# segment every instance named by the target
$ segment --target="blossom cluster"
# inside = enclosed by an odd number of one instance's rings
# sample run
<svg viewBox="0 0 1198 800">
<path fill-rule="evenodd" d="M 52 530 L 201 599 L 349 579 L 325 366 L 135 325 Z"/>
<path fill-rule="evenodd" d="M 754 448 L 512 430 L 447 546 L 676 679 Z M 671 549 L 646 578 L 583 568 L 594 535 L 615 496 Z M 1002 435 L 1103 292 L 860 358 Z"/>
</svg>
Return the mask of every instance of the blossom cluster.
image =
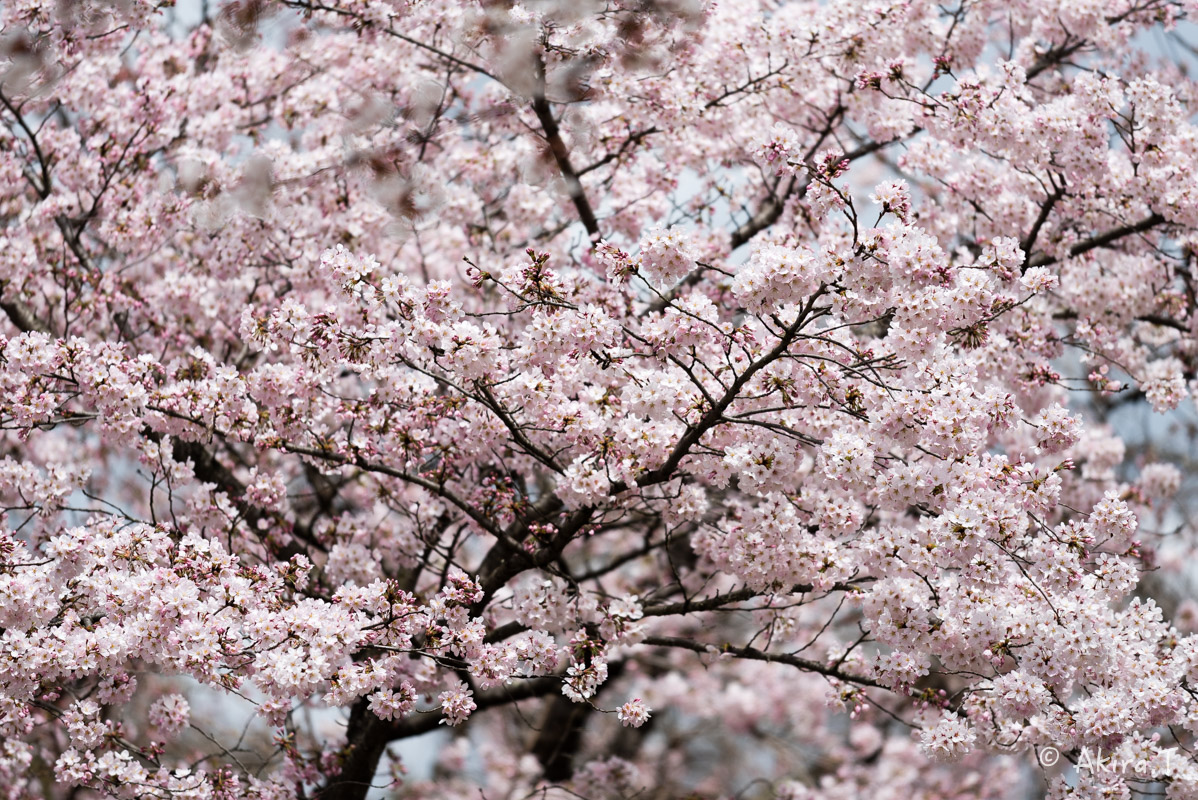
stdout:
<svg viewBox="0 0 1198 800">
<path fill-rule="evenodd" d="M 776 796 L 830 800 L 887 792 L 925 797 L 1011 797 L 1049 746 L 1072 759 L 1103 751 L 1134 769 L 1045 772 L 1052 797 L 1126 797 L 1143 783 L 1163 784 L 1171 799 L 1198 798 L 1198 610 L 1173 596 L 1193 558 L 1192 534 L 1174 502 L 1190 475 L 1155 458 L 1169 449 L 1155 421 L 1139 439 L 1118 427 L 1129 407 L 1181 418 L 1198 388 L 1196 83 L 1178 66 L 1140 49 L 1195 11 L 1182 3 L 803 2 L 395 3 L 384 0 L 229 0 L 194 18 L 163 3 L 26 0 L 0 5 L 0 784 L 11 798 L 73 794 L 172 798 L 362 798 L 390 764 L 412 797 L 729 795 L 764 778 Z M 432 778 L 411 773 L 391 744 L 448 727 Z M 231 735 L 219 710 L 237 704 L 252 720 Z M 752 755 L 781 732 L 797 744 L 766 759 Z"/>
</svg>

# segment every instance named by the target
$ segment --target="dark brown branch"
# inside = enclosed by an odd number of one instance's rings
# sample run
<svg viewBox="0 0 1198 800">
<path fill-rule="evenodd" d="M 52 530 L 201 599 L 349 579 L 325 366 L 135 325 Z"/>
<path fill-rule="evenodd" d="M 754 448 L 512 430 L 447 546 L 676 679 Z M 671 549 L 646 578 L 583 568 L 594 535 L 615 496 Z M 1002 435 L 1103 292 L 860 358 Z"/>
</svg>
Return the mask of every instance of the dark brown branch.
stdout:
<svg viewBox="0 0 1198 800">
<path fill-rule="evenodd" d="M 51 334 L 49 326 L 41 320 L 24 304 L 16 300 L 0 302 L 0 307 L 5 313 L 16 328 L 23 333 L 36 332 Z"/>
<path fill-rule="evenodd" d="M 551 106 L 545 95 L 545 67 L 543 59 L 538 55 L 534 61 L 537 83 L 537 90 L 532 102 L 532 107 L 541 125 L 544 136 L 550 152 L 566 185 L 566 189 L 576 209 L 581 222 L 593 241 L 601 237 L 597 220 L 583 189 L 579 175 L 570 162 L 569 151 L 562 138 L 558 124 L 553 115 Z"/>
<path fill-rule="evenodd" d="M 179 463 L 190 462 L 195 477 L 202 482 L 212 484 L 227 495 L 250 531 L 257 531 L 259 521 L 273 516 L 246 500 L 246 486 L 209 449 L 200 443 L 176 437 L 171 440 L 171 458 Z M 296 555 L 307 554 L 306 548 L 295 541 L 278 548 L 268 548 L 277 559 L 288 560 Z M 307 527 L 297 522 L 290 526 L 292 534 L 309 547 L 323 550 Z M 142 434 L 152 441 L 161 441 L 162 436 L 156 432 L 145 429 Z"/>
<path fill-rule="evenodd" d="M 777 344 L 767 353 L 747 367 L 733 382 L 717 403 L 706 411 L 701 419 L 681 437 L 663 464 L 637 477 L 637 485 L 642 487 L 664 482 L 673 478 L 677 467 L 707 432 L 722 421 L 724 413 L 756 373 L 785 354 L 801 329 L 810 321 L 816 303 L 823 294 L 822 290 L 811 294 L 795 321 L 782 335 Z M 612 484 L 611 495 L 625 491 L 627 487 L 622 481 Z"/>
<path fill-rule="evenodd" d="M 1066 33 L 1065 42 L 1046 51 L 1026 72 L 1026 80 L 1030 81 L 1043 72 L 1053 66 L 1058 65 L 1090 43 L 1086 38 L 1080 38 L 1070 43 L 1071 34 Z M 1136 13 L 1146 9 L 1133 4 L 1130 8 L 1117 15 L 1105 17 L 1108 26 L 1113 26 L 1125 20 Z"/>
<path fill-rule="evenodd" d="M 1112 229 L 1080 242 L 1071 247 L 1069 253 L 1069 257 L 1075 257 L 1089 251 L 1110 245 L 1128 236 L 1148 231 L 1166 222 L 1165 218 L 1156 212 L 1140 221 Z M 1058 258 L 1045 254 L 1025 261 L 1023 272 L 1032 267 L 1051 265 L 1058 262 Z"/>
<path fill-rule="evenodd" d="M 37 159 L 41 176 L 41 183 L 39 187 L 35 181 L 30 181 L 41 200 L 48 198 L 52 190 L 52 185 L 49 166 L 49 162 L 36 137 L 35 132 L 31 129 L 18 109 L 12 105 L 4 95 L 0 92 L 0 102 L 14 117 L 18 125 L 26 135 Z"/>
<path fill-rule="evenodd" d="M 574 775 L 574 760 L 582 748 L 584 734 L 587 723 L 596 713 L 595 707 L 589 704 L 576 703 L 560 693 L 545 702 L 538 733 L 530 750 L 542 766 L 544 779 L 554 783 L 568 780 Z M 624 670 L 624 661 L 617 661 L 609 666 L 608 679 L 603 688 L 611 685 Z"/>
<path fill-rule="evenodd" d="M 360 456 L 348 456 L 321 449 L 283 442 L 276 445 L 279 450 L 313 458 L 344 466 L 353 466 L 365 471 L 386 475 L 423 488 L 448 501 L 464 513 L 484 530 L 502 540 L 506 538 L 502 530 L 496 527 L 492 521 L 470 504 L 443 485 L 429 479 L 407 473 L 381 463 L 371 462 Z M 168 413 L 165 409 L 153 408 L 151 410 Z"/>
<path fill-rule="evenodd" d="M 805 193 L 810 183 L 810 179 L 800 182 L 793 178 L 781 194 L 768 199 L 749 220 L 737 228 L 731 235 L 731 248 L 734 250 L 748 242 L 758 233 L 774 224 L 781 216 L 787 201 L 797 192 L 800 196 Z M 922 130 L 918 128 L 906 137 L 883 142 L 869 142 L 846 154 L 844 158 L 851 162 L 915 135 Z"/>
<path fill-rule="evenodd" d="M 643 608 L 643 617 L 669 616 L 720 609 L 730 604 L 772 595 L 751 589 L 743 588 L 695 600 L 690 599 L 669 603 L 646 604 Z M 489 643 L 503 641 L 528 629 L 526 625 L 513 621 L 495 628 L 486 636 L 485 641 Z M 829 591 L 853 592 L 862 590 L 861 584 L 872 582 L 874 578 L 862 578 L 845 583 L 837 582 L 830 587 Z M 788 594 L 802 594 L 814 591 L 814 586 L 800 584 L 790 588 Z"/>
<path fill-rule="evenodd" d="M 1070 44 L 1063 44 L 1046 51 L 1026 72 L 1026 80 L 1030 81 L 1046 70 L 1062 62 L 1080 50 L 1088 41 L 1082 38 Z M 1108 18 L 1108 22 L 1112 24 L 1126 15 L 1122 15 L 1116 19 Z"/>
<path fill-rule="evenodd" d="M 355 25 L 375 28 L 391 36 L 437 56 L 451 63 L 502 83 L 497 77 L 484 68 L 436 47 L 406 35 L 389 26 L 384 27 L 360 13 L 319 3 L 305 2 L 301 0 L 285 0 L 285 5 L 310 12 L 321 11 L 346 17 L 354 20 Z"/>
<path fill-rule="evenodd" d="M 780 217 L 790 196 L 797 190 L 801 195 L 806 191 L 809 181 L 799 183 L 794 180 L 780 196 L 770 197 L 759 209 L 750 220 L 738 227 L 733 233 L 731 239 L 733 250 L 748 242 L 758 233 L 774 224 Z M 1028 81 L 1077 52 L 1088 42 L 1084 38 L 1073 43 L 1056 47 L 1043 54 L 1025 74 Z M 922 128 L 917 128 L 906 136 L 885 142 L 870 142 L 859 147 L 845 156 L 850 162 L 895 143 L 910 139 L 921 132 Z M 1122 19 L 1125 15 L 1108 19 L 1112 24 Z"/>
<path fill-rule="evenodd" d="M 512 437 L 513 442 L 524 452 L 554 472 L 560 474 L 564 471 L 549 454 L 543 451 L 530 441 L 525 433 L 516 423 L 510 411 L 504 407 L 485 383 L 478 381 L 475 385 L 481 396 L 473 399 L 491 410 L 500 420 L 508 430 Z"/>
<path fill-rule="evenodd" d="M 711 645 L 680 637 L 651 636 L 645 638 L 642 643 L 649 646 L 683 649 L 702 654 L 707 654 L 714 652 L 731 656 L 737 658 L 790 665 L 807 672 L 813 672 L 847 682 L 870 687 L 887 688 L 869 678 L 849 675 L 841 671 L 838 666 L 833 666 L 785 653 L 772 653 L 749 647 L 738 647 L 727 644 L 720 646 Z"/>
<path fill-rule="evenodd" d="M 1169 317 L 1158 314 L 1145 314 L 1134 317 L 1135 320 L 1163 327 L 1171 328 L 1188 334 L 1191 330 L 1189 325 Z M 1077 312 L 1073 310 L 1059 311 L 1053 315 L 1053 319 L 1060 320 L 1074 320 L 1078 318 Z"/>
<path fill-rule="evenodd" d="M 1036 241 L 1054 206 L 1064 195 L 1064 188 L 1057 188 L 1045 201 L 1041 206 L 1037 218 L 1029 231 L 1019 245 L 1024 254 L 1029 254 Z"/>
<path fill-rule="evenodd" d="M 380 759 L 388 742 L 419 735 L 437 729 L 443 718 L 439 712 L 414 714 L 395 722 L 383 721 L 369 711 L 367 698 L 362 698 L 353 706 L 340 772 L 313 795 L 318 800 L 363 800 L 369 791 Z M 474 695 L 476 713 L 495 707 L 560 691 L 562 680 L 559 676 L 542 676 Z"/>
<path fill-rule="evenodd" d="M 758 597 L 766 596 L 770 594 L 747 588 L 721 593 L 699 600 L 686 600 L 674 603 L 646 605 L 643 610 L 644 616 L 666 616 L 718 609 L 732 603 L 745 601 Z M 861 590 L 860 584 L 874 579 L 860 579 L 846 583 L 836 583 L 831 586 L 829 591 L 853 592 Z M 813 585 L 800 584 L 790 588 L 787 594 L 802 594 L 814 591 Z"/>
<path fill-rule="evenodd" d="M 578 170 L 577 175 L 580 177 L 605 165 L 620 158 L 630 149 L 645 138 L 661 130 L 655 126 L 631 134 L 624 140 L 616 151 L 608 153 L 589 165 Z"/>
</svg>

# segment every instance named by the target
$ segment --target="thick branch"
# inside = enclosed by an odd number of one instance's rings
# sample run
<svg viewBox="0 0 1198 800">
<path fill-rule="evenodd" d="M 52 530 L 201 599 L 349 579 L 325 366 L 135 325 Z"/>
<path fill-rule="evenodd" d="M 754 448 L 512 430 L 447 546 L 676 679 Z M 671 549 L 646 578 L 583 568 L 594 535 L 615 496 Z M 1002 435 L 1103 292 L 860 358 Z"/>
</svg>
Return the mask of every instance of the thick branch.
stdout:
<svg viewBox="0 0 1198 800">
<path fill-rule="evenodd" d="M 587 723 L 597 711 L 592 704 L 576 703 L 560 693 L 546 701 L 540 723 L 540 730 L 532 745 L 530 751 L 542 766 L 544 779 L 555 783 L 568 780 L 573 776 L 575 756 L 582 750 L 583 736 Z M 617 661 L 610 664 L 607 682 L 603 688 L 609 687 L 624 671 L 624 661 Z"/>
<path fill-rule="evenodd" d="M 601 237 L 597 220 L 583 189 L 579 175 L 570 162 L 569 151 L 561 137 L 560 129 L 553 115 L 551 105 L 545 96 L 544 61 L 538 56 L 535 61 L 538 88 L 532 103 L 532 108 L 540 123 L 551 154 L 566 185 L 567 191 L 578 213 L 580 220 L 593 241 Z"/>
<path fill-rule="evenodd" d="M 1155 212 L 1149 216 L 1138 222 L 1112 229 L 1080 242 L 1071 247 L 1069 253 L 1069 257 L 1075 257 L 1089 251 L 1110 245 L 1128 236 L 1148 231 L 1166 222 L 1163 216 Z M 1025 261 L 1023 272 L 1032 267 L 1052 265 L 1060 260 L 1056 257 L 1046 254 Z"/>
<path fill-rule="evenodd" d="M 0 307 L 5 313 L 16 328 L 23 333 L 36 332 L 51 334 L 49 326 L 35 316 L 31 310 L 24 304 L 16 300 L 0 301 Z"/>
<path fill-rule="evenodd" d="M 363 800 L 369 791 L 380 759 L 388 742 L 419 735 L 437 729 L 444 718 L 438 711 L 411 715 L 396 722 L 383 721 L 369 711 L 366 698 L 362 698 L 355 705 L 351 713 L 347 735 L 347 742 L 340 772 L 314 795 L 319 800 Z M 542 676 L 477 694 L 474 698 L 477 708 L 475 713 L 521 700 L 543 696 L 560 690 L 562 679 L 558 676 Z"/>
<path fill-rule="evenodd" d="M 1170 328 L 1188 334 L 1191 329 L 1187 323 L 1159 314 L 1145 314 L 1134 316 L 1135 320 L 1162 327 Z M 1079 315 L 1075 310 L 1059 311 L 1053 314 L 1053 319 L 1060 320 L 1076 320 Z"/>
<path fill-rule="evenodd" d="M 194 476 L 202 482 L 212 484 L 229 496 L 231 502 L 241 515 L 250 531 L 257 531 L 259 520 L 273 516 L 246 500 L 246 486 L 206 447 L 199 443 L 175 437 L 171 440 L 171 458 L 180 463 L 191 461 Z M 268 548 L 274 557 L 287 561 L 295 555 L 307 554 L 305 547 L 295 542 L 291 542 L 280 548 Z M 321 548 L 308 528 L 298 523 L 290 525 L 293 535 L 310 547 Z M 161 441 L 162 436 L 155 431 L 144 430 L 143 435 L 154 441 Z"/>
<path fill-rule="evenodd" d="M 1064 195 L 1064 188 L 1057 188 L 1053 193 L 1049 195 L 1041 206 L 1037 218 L 1029 231 L 1020 244 L 1020 248 L 1025 254 L 1029 254 L 1036 241 L 1054 206 Z"/>
</svg>

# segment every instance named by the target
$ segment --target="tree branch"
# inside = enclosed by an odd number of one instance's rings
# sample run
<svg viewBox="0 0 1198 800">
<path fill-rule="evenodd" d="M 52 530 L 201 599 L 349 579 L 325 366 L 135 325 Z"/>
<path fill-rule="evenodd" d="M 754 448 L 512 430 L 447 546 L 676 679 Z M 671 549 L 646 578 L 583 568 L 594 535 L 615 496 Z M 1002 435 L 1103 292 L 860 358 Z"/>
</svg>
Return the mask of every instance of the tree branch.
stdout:
<svg viewBox="0 0 1198 800">
<path fill-rule="evenodd" d="M 810 179 L 799 182 L 796 178 L 792 178 L 783 193 L 766 201 L 758 210 L 751 219 L 737 228 L 731 235 L 731 248 L 735 250 L 749 241 L 758 233 L 774 224 L 781 216 L 787 201 L 796 192 L 802 197 L 810 184 Z M 906 137 L 882 142 L 870 142 L 859 147 L 845 155 L 845 159 L 852 162 L 919 133 L 921 129 L 917 128 Z"/>
<path fill-rule="evenodd" d="M 1163 216 L 1154 212 L 1149 216 L 1137 222 L 1115 228 L 1080 242 L 1070 248 L 1069 257 L 1075 257 L 1089 251 L 1110 245 L 1128 236 L 1145 232 L 1166 222 Z M 1035 258 L 1026 260 L 1022 271 L 1026 272 L 1030 267 L 1045 266 L 1056 263 L 1061 260 L 1054 256 L 1044 254 Z"/>
<path fill-rule="evenodd" d="M 702 654 L 726 654 L 738 658 L 790 665 L 808 672 L 813 672 L 847 682 L 877 688 L 887 688 L 870 678 L 845 674 L 836 666 L 830 666 L 794 655 L 782 653 L 771 653 L 748 647 L 738 647 L 726 644 L 718 647 L 681 637 L 649 636 L 642 640 L 642 644 L 650 646 L 683 649 Z"/>
<path fill-rule="evenodd" d="M 351 711 L 347 741 L 340 772 L 314 794 L 315 800 L 364 800 L 370 789 L 380 759 L 388 742 L 420 735 L 437 729 L 444 718 L 438 711 L 410 715 L 394 722 L 383 721 L 369 711 L 367 698 L 360 698 Z M 534 678 L 475 695 L 476 713 L 487 709 L 541 696 L 560 690 L 562 677 L 555 675 Z"/>
<path fill-rule="evenodd" d="M 551 106 L 545 95 L 545 66 L 543 58 L 539 55 L 534 58 L 534 67 L 537 83 L 537 89 L 532 102 L 532 108 L 540 123 L 551 154 L 566 185 L 566 189 L 576 209 L 582 223 L 593 242 L 600 238 L 600 231 L 597 220 L 583 189 L 579 175 L 570 162 L 569 151 L 561 137 L 559 126 L 553 115 Z"/>
<path fill-rule="evenodd" d="M 15 300 L 0 301 L 0 307 L 5 313 L 16 328 L 23 333 L 36 332 L 52 334 L 50 326 L 38 318 L 33 313 L 25 304 Z"/>
</svg>

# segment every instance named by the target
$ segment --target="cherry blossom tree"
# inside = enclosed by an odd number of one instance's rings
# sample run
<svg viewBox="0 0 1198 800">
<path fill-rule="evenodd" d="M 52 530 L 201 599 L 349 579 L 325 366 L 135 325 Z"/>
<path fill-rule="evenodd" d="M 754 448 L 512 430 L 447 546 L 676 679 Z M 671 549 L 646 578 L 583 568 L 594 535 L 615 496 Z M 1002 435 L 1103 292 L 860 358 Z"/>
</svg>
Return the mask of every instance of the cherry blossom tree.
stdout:
<svg viewBox="0 0 1198 800">
<path fill-rule="evenodd" d="M 271 798 L 836 798 L 1198 797 L 1198 605 L 1179 596 L 1198 545 L 1174 498 L 1187 475 L 1111 424 L 1119 408 L 1150 407 L 1161 426 L 1192 416 L 1198 353 L 1198 85 L 1187 74 L 1190 0 L 833 0 L 211 0 L 8 0 L 0 6 L 0 785 L 4 797 Z M 221 721 L 245 707 L 251 720 L 240 733 Z M 404 743 L 440 730 L 422 751 Z"/>
</svg>

